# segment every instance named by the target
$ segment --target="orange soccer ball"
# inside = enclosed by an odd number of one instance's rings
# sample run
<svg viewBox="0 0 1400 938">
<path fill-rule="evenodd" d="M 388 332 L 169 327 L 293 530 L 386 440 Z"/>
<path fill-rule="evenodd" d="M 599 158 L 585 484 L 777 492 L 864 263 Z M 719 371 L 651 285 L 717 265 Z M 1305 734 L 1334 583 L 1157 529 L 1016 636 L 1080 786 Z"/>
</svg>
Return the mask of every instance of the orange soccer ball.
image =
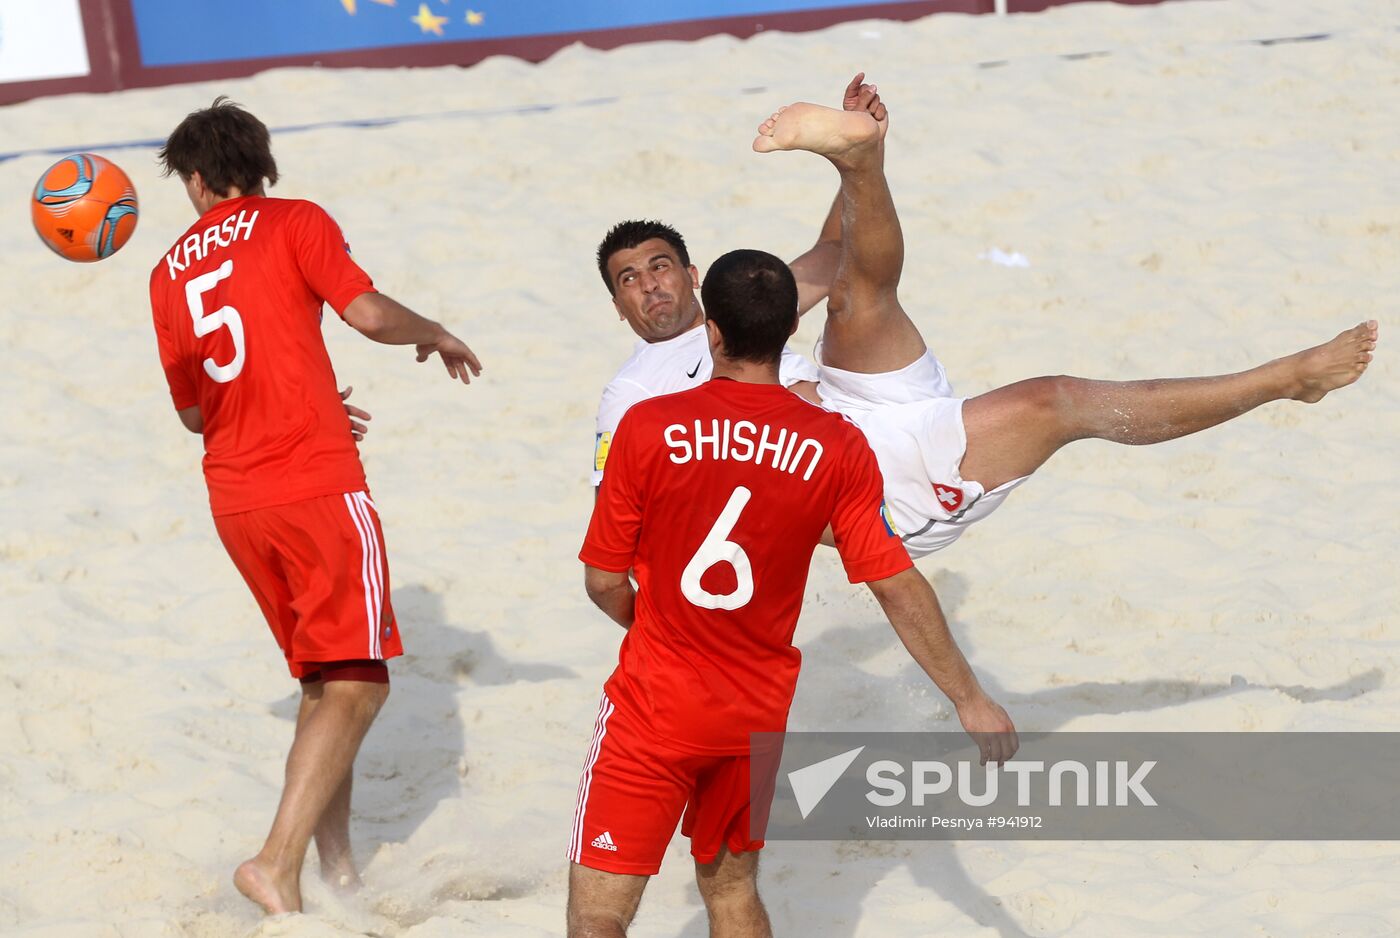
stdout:
<svg viewBox="0 0 1400 938">
<path fill-rule="evenodd" d="M 31 206 L 33 224 L 38 235 L 50 249 L 71 262 L 92 262 L 109 257 L 125 244 L 135 229 L 138 217 L 138 204 L 135 190 L 129 178 L 118 166 L 96 155 L 81 153 L 62 158 L 42 174 L 35 188 Z"/>
</svg>

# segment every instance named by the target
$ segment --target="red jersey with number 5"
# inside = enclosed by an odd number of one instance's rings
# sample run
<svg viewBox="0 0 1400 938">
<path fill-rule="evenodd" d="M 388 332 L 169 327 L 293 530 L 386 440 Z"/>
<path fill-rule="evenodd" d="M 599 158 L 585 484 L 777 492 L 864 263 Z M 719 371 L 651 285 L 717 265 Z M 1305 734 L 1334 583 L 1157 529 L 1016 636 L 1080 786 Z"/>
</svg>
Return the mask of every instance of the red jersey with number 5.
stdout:
<svg viewBox="0 0 1400 938">
<path fill-rule="evenodd" d="M 850 581 L 880 580 L 912 566 L 906 551 L 883 518 L 883 484 L 876 460 L 859 429 L 842 417 L 819 408 L 781 387 L 718 379 L 691 390 L 638 403 L 627 412 L 613 438 L 609 460 L 580 559 L 590 566 L 616 572 L 633 570 L 638 584 L 635 621 L 621 645 L 619 665 L 606 686 L 607 697 L 647 722 L 656 734 L 684 751 L 712 754 L 747 754 L 750 733 L 783 731 L 798 675 L 801 654 L 792 645 L 813 551 L 829 524 Z"/>
<path fill-rule="evenodd" d="M 151 274 L 150 293 L 160 357 L 176 410 L 198 405 L 203 420 L 204 468 L 213 515 L 219 516 L 366 488 L 365 478 L 321 332 L 322 305 L 329 304 L 339 315 L 354 298 L 375 288 L 351 257 L 341 230 L 323 209 L 311 202 L 248 196 L 223 201 L 204 214 L 172 247 Z"/>
</svg>

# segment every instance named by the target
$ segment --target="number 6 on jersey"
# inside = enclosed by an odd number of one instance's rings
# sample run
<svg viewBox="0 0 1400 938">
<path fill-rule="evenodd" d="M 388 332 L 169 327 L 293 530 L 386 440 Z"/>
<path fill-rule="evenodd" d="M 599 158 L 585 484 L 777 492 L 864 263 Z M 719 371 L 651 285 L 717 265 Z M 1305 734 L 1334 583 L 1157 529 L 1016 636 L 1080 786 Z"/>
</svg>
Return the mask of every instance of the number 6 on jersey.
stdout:
<svg viewBox="0 0 1400 938">
<path fill-rule="evenodd" d="M 696 606 L 707 609 L 735 610 L 745 606 L 752 598 L 754 587 L 750 560 L 741 545 L 728 539 L 752 494 L 749 489 L 739 485 L 732 493 L 725 507 L 682 573 L 681 590 L 686 599 Z M 710 568 L 721 562 L 728 562 L 736 572 L 737 585 L 732 593 L 721 595 L 712 593 L 701 587 L 701 579 Z"/>
<path fill-rule="evenodd" d="M 229 329 L 235 351 L 233 360 L 224 365 L 217 365 L 212 358 L 204 358 L 203 365 L 206 374 L 216 382 L 227 384 L 239 375 L 245 363 L 246 348 L 242 318 L 237 310 L 231 306 L 225 305 L 209 314 L 205 315 L 203 294 L 212 290 L 222 281 L 228 278 L 233 273 L 233 260 L 225 260 L 217 269 L 193 278 L 185 284 L 185 293 L 196 338 L 202 338 L 225 326 Z"/>
</svg>

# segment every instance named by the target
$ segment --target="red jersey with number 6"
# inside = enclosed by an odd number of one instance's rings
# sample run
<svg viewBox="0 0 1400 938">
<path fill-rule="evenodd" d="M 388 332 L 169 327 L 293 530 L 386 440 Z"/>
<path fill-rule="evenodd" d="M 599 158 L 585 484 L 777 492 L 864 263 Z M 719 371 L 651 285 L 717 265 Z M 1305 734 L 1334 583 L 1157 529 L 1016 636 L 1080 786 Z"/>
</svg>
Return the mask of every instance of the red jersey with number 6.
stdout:
<svg viewBox="0 0 1400 938">
<path fill-rule="evenodd" d="M 353 261 L 339 227 L 323 209 L 311 202 L 247 196 L 223 201 L 204 214 L 172 247 L 151 274 L 150 295 L 161 360 L 176 410 L 198 405 L 203 420 L 204 470 L 215 517 L 366 488 L 364 474 L 321 332 L 321 306 L 328 303 L 339 315 L 355 297 L 374 290 L 372 281 Z"/>
<path fill-rule="evenodd" d="M 633 570 L 638 584 L 635 621 L 621 645 L 619 665 L 606 685 L 607 698 L 644 720 L 658 736 L 684 751 L 708 754 L 747 754 L 750 733 L 783 731 L 800 667 L 800 653 L 792 644 L 813 552 L 829 524 L 850 581 L 862 582 L 886 578 L 912 566 L 906 551 L 883 518 L 883 484 L 876 460 L 860 431 L 843 417 L 820 409 L 782 387 L 718 379 L 691 390 L 638 403 L 627 412 L 613 438 L 609 460 L 580 559 L 592 567 L 617 572 Z"/>
</svg>

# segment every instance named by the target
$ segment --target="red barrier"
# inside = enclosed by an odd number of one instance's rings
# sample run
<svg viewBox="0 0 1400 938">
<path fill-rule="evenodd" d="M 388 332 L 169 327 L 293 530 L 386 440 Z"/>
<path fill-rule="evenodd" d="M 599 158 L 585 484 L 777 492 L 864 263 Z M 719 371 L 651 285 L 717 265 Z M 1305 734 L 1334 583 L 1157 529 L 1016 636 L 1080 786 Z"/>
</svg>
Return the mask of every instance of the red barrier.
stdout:
<svg viewBox="0 0 1400 938">
<path fill-rule="evenodd" d="M 995 0 L 923 0 L 786 13 L 699 20 L 599 31 L 368 49 L 358 51 L 239 60 L 184 66 L 147 67 L 142 64 L 134 15 L 128 0 L 79 0 L 90 70 L 85 77 L 0 82 L 0 105 L 37 97 L 78 92 L 98 92 L 245 76 L 273 68 L 302 66 L 344 67 L 467 66 L 489 56 L 506 54 L 537 62 L 575 41 L 600 49 L 653 40 L 690 40 L 721 33 L 747 38 L 764 31 L 809 31 L 856 19 L 911 20 L 938 13 L 984 14 L 994 12 Z M 1007 0 L 1010 12 L 1031 12 L 1081 0 Z M 1121 3 L 1150 5 L 1164 0 L 1115 0 Z"/>
</svg>

